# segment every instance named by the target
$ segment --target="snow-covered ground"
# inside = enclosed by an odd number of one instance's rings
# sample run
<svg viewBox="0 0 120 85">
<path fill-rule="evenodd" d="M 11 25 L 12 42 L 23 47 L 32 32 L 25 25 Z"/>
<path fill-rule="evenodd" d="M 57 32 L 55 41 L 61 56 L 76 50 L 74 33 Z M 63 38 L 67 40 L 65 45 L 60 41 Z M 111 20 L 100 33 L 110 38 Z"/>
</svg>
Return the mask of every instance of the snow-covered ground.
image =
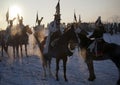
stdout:
<svg viewBox="0 0 120 85">
<path fill-rule="evenodd" d="M 40 54 L 40 52 L 37 46 L 33 49 L 33 47 L 32 34 L 30 37 L 30 42 L 28 48 L 29 57 L 22 56 L 24 57 L 19 59 L 18 58 L 15 60 L 13 60 L 12 55 L 13 55 L 12 52 L 11 48 L 9 46 L 9 53 L 11 57 L 8 57 L 4 52 L 4 56 L 2 62 L 0 62 L 0 85 L 116 85 L 116 82 L 118 78 L 118 73 L 117 69 L 113 63 L 109 60 L 99 61 L 94 61 L 94 66 L 96 77 L 95 81 L 91 82 L 87 80 L 88 76 L 89 76 L 88 71 L 88 69 L 83 59 L 78 54 L 77 49 L 72 57 L 68 57 L 67 68 L 67 74 L 68 82 L 65 82 L 63 76 L 63 70 L 62 61 L 60 62 L 59 79 L 61 80 L 57 81 L 55 79 L 55 59 L 52 59 L 51 69 L 53 75 L 49 75 L 48 73 L 46 79 L 43 79 L 43 71 L 41 59 Z M 110 43 L 115 43 L 120 45 L 120 34 L 114 35 L 112 36 L 108 34 L 105 34 L 104 37 L 105 41 L 106 41 Z"/>
</svg>

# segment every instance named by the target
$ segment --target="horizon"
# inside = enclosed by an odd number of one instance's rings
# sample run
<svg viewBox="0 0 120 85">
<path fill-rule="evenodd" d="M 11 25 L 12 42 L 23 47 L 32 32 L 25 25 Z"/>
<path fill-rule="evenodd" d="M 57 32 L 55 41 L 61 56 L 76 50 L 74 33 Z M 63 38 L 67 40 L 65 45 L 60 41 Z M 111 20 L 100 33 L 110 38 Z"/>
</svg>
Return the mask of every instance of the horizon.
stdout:
<svg viewBox="0 0 120 85">
<path fill-rule="evenodd" d="M 101 16 L 102 21 L 105 22 L 113 22 L 117 21 L 120 22 L 120 11 L 117 10 L 120 10 L 120 4 L 119 6 L 120 0 L 91 0 L 71 0 L 60 0 L 60 8 L 61 18 L 61 22 L 70 23 L 68 22 L 73 22 L 74 16 L 74 11 L 75 11 L 77 19 L 78 19 L 80 14 L 82 22 L 95 22 L 99 15 L 100 16 Z M 20 14 L 23 18 L 23 23 L 26 25 L 35 26 L 36 17 L 36 13 L 38 12 L 39 18 L 44 17 L 42 22 L 41 23 L 41 24 L 45 24 L 46 27 L 47 23 L 49 23 L 54 20 L 54 15 L 56 10 L 55 8 L 58 2 L 58 0 L 43 0 L 45 1 L 33 0 L 1 0 L 2 3 L 0 3 L 0 28 L 5 29 L 7 25 L 6 18 L 6 14 L 7 10 L 14 6 L 18 6 L 21 11 L 21 14 Z M 11 12 L 14 13 L 14 12 L 15 11 Z"/>
</svg>

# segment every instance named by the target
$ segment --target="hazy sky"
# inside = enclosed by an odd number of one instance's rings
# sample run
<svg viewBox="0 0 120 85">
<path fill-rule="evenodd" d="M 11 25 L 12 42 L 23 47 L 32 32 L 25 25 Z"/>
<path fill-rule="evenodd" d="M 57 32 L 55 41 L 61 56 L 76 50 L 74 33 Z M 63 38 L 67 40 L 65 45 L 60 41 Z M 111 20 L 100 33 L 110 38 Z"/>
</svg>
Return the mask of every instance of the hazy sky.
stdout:
<svg viewBox="0 0 120 85">
<path fill-rule="evenodd" d="M 91 22 L 96 20 L 98 16 L 101 16 L 103 21 L 106 21 L 110 19 L 110 17 L 115 16 L 120 16 L 120 0 L 60 0 L 61 16 L 61 22 L 71 22 L 73 21 L 74 9 L 75 9 L 77 17 L 78 17 L 80 13 L 81 17 L 81 18 L 83 22 Z M 15 5 L 17 5 L 21 10 L 21 15 L 23 16 L 24 20 L 24 24 L 29 24 L 30 26 L 34 26 L 35 24 L 37 10 L 39 14 L 39 18 L 44 17 L 42 24 L 44 24 L 48 23 L 52 21 L 54 17 L 56 4 L 57 4 L 58 0 L 0 0 L 0 28 L 5 28 L 7 23 L 5 20 L 6 20 L 6 15 L 7 9 Z"/>
</svg>

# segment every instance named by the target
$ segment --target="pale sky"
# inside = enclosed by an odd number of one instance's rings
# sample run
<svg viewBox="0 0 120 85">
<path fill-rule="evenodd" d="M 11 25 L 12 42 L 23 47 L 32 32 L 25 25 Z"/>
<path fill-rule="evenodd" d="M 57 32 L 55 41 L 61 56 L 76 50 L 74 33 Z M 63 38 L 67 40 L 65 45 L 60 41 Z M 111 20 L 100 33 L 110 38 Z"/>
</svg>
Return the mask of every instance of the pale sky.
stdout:
<svg viewBox="0 0 120 85">
<path fill-rule="evenodd" d="M 116 16 L 120 16 L 120 0 L 60 0 L 61 16 L 61 22 L 72 22 L 74 17 L 74 9 L 75 11 L 78 19 L 79 14 L 80 16 L 81 14 L 81 18 L 83 22 L 93 22 L 98 18 L 96 17 L 101 16 L 102 20 L 105 21 L 109 20 L 110 18 L 111 17 Z M 13 6 L 17 6 L 19 7 L 21 11 L 21 15 L 23 16 L 24 20 L 24 24 L 27 25 L 34 26 L 35 24 L 37 10 L 39 14 L 39 18 L 44 17 L 42 23 L 42 24 L 46 24 L 52 21 L 53 21 L 54 16 L 53 16 L 55 13 L 55 8 L 57 4 L 58 0 L 0 0 L 0 28 L 1 28 L 5 29 L 7 25 L 6 19 L 6 15 L 7 9 L 12 7 Z"/>
</svg>

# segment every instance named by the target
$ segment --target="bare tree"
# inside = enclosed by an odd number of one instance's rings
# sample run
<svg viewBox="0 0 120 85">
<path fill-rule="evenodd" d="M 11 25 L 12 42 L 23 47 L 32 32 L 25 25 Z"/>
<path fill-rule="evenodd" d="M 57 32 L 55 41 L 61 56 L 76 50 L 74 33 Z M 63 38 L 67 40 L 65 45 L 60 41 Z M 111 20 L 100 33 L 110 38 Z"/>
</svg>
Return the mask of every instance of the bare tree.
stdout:
<svg viewBox="0 0 120 85">
<path fill-rule="evenodd" d="M 112 22 L 117 23 L 119 23 L 120 21 L 120 16 L 116 15 L 115 15 L 111 17 Z"/>
</svg>

